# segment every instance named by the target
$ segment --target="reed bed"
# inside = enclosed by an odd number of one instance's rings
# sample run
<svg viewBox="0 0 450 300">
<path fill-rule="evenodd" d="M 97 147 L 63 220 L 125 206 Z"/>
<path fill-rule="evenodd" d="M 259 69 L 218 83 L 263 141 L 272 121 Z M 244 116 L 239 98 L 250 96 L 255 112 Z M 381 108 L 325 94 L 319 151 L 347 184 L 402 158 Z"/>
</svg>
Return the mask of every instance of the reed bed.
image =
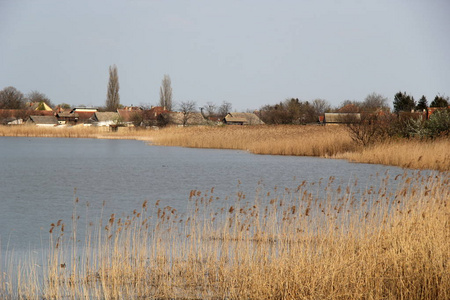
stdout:
<svg viewBox="0 0 450 300">
<path fill-rule="evenodd" d="M 316 126 L 223 126 L 219 127 L 206 127 L 172 128 L 166 129 L 155 133 L 154 139 L 153 143 L 158 145 L 191 147 L 196 148 L 233 149 L 245 150 L 255 154 L 287 155 L 318 156 L 324 157 L 333 155 L 339 152 L 351 151 L 356 148 L 344 127 L 336 126 L 332 127 Z"/>
<path fill-rule="evenodd" d="M 432 140 L 392 140 L 379 143 L 369 147 L 363 148 L 357 152 L 347 152 L 336 155 L 336 157 L 358 162 L 399 166 L 404 168 L 421 169 L 429 169 L 445 171 L 450 171 L 450 140 L 447 138 Z"/>
<path fill-rule="evenodd" d="M 45 299 L 79 298 L 98 299 L 450 299 L 450 207 L 447 201 L 450 197 L 448 173 L 424 174 L 416 173 L 409 177 L 406 173 L 392 178 L 387 175 L 366 189 L 358 190 L 356 182 L 340 186 L 331 176 L 326 182 L 312 183 L 302 182 L 294 189 L 260 190 L 253 201 L 240 191 L 231 199 L 221 200 L 214 196 L 214 189 L 203 191 L 191 190 L 186 214 L 182 214 L 158 201 L 152 204 L 146 201 L 140 208 L 127 215 L 112 215 L 85 226 L 86 233 L 82 243 L 77 243 L 79 226 L 76 220 L 80 204 L 75 200 L 72 222 L 56 221 L 49 227 L 52 240 L 41 274 L 33 261 L 23 261 L 15 277 L 12 270 L 3 270 L 0 296 L 4 298 Z M 393 182 L 396 188 L 389 188 Z"/>
<path fill-rule="evenodd" d="M 123 127 L 117 132 L 110 132 L 107 127 L 88 127 L 80 126 L 61 128 L 48 128 L 32 126 L 0 126 L 0 136 L 43 137 L 122 139 L 133 139 L 147 141 L 155 145 L 188 147 L 196 148 L 231 149 L 248 151 L 255 154 L 309 156 L 346 159 L 356 162 L 370 163 L 399 166 L 404 168 L 423 169 L 430 169 L 444 171 L 450 171 L 450 138 L 445 138 L 430 140 L 406 139 L 393 139 L 379 142 L 373 145 L 363 147 L 353 142 L 346 128 L 342 126 L 296 126 L 292 125 L 276 126 L 267 126 L 209 126 L 187 127 L 168 127 L 160 130 L 150 129 L 139 129 Z"/>
<path fill-rule="evenodd" d="M 119 127 L 119 131 L 115 132 L 110 131 L 109 127 L 84 126 L 80 125 L 71 127 L 40 127 L 32 125 L 25 125 L 21 126 L 0 126 L 0 136 L 21 137 L 37 137 L 72 138 L 87 138 L 110 139 L 133 139 L 149 141 L 151 140 L 151 130 L 140 130 L 133 128 L 123 127 Z"/>
</svg>

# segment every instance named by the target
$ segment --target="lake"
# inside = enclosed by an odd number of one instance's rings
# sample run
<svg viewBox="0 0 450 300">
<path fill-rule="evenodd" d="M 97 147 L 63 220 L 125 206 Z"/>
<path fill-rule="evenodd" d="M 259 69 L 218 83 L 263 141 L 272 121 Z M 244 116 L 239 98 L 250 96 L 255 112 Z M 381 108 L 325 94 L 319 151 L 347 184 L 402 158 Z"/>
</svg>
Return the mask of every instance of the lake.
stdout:
<svg viewBox="0 0 450 300">
<path fill-rule="evenodd" d="M 392 177 L 405 172 L 400 168 L 377 165 L 357 164 L 339 160 L 304 157 L 272 156 L 253 155 L 244 151 L 199 149 L 153 146 L 141 141 L 122 140 L 0 137 L 0 238 L 2 252 L 47 248 L 50 224 L 60 219 L 70 224 L 75 198 L 79 199 L 78 212 L 82 219 L 95 218 L 112 213 L 129 214 L 146 200 L 151 203 L 161 199 L 162 206 L 169 205 L 180 211 L 186 210 L 191 190 L 207 191 L 214 187 L 214 195 L 219 198 L 217 205 L 241 191 L 251 200 L 259 190 L 294 188 L 304 181 L 313 182 L 325 181 L 332 176 L 336 178 L 336 184 L 349 184 L 357 178 L 359 187 L 364 188 L 376 184 L 388 173 Z"/>
</svg>

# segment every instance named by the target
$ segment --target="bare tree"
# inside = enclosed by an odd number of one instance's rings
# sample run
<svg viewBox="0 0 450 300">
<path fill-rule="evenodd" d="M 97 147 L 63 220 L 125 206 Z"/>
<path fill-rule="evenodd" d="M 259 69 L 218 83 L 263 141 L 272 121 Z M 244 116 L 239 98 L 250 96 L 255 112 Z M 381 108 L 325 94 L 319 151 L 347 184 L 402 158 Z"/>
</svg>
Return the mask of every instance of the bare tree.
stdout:
<svg viewBox="0 0 450 300">
<path fill-rule="evenodd" d="M 215 115 L 216 113 L 217 107 L 214 103 L 210 102 L 208 102 L 203 106 L 203 110 L 205 110 L 207 114 L 207 117 L 211 117 Z"/>
<path fill-rule="evenodd" d="M 172 109 L 172 93 L 171 80 L 169 75 L 164 75 L 160 89 L 160 106 L 164 107 L 166 110 L 171 111 Z"/>
<path fill-rule="evenodd" d="M 25 106 L 25 98 L 23 94 L 15 88 L 11 86 L 7 87 L 6 87 L 1 91 L 0 92 L 0 109 L 23 109 Z"/>
<path fill-rule="evenodd" d="M 42 102 L 47 104 L 48 106 L 52 107 L 54 106 L 50 99 L 44 94 L 38 91 L 34 90 L 35 91 L 31 91 L 26 97 L 29 102 L 33 102 L 40 103 Z"/>
<path fill-rule="evenodd" d="M 196 110 L 196 102 L 194 101 L 186 101 L 180 103 L 180 112 L 181 112 L 183 116 L 182 120 L 183 126 L 187 126 L 186 125 L 193 114 Z"/>
<path fill-rule="evenodd" d="M 223 102 L 219 108 L 218 111 L 218 116 L 222 118 L 224 118 L 227 114 L 231 112 L 232 108 L 232 104 L 228 102 L 224 101 Z"/>
<path fill-rule="evenodd" d="M 330 110 L 331 110 L 331 105 L 326 100 L 322 99 L 314 99 L 312 103 L 313 108 L 316 115 L 322 115 L 326 112 Z"/>
<path fill-rule="evenodd" d="M 109 67 L 109 79 L 107 93 L 106 106 L 106 110 L 109 111 L 116 111 L 119 107 L 120 103 L 119 88 L 118 71 L 116 65 L 114 65 Z"/>
<path fill-rule="evenodd" d="M 358 114 L 349 114 L 343 117 L 343 120 L 346 125 L 348 131 L 353 141 L 363 146 L 367 146 L 383 139 L 390 134 L 392 121 L 390 115 L 383 116 L 378 116 L 374 114 L 366 113 L 362 113 L 358 119 L 356 116 Z"/>
<path fill-rule="evenodd" d="M 377 109 L 388 110 L 389 108 L 388 99 L 385 97 L 379 94 L 375 93 L 370 93 L 365 99 L 362 104 L 362 107 L 364 111 L 376 111 Z"/>
</svg>

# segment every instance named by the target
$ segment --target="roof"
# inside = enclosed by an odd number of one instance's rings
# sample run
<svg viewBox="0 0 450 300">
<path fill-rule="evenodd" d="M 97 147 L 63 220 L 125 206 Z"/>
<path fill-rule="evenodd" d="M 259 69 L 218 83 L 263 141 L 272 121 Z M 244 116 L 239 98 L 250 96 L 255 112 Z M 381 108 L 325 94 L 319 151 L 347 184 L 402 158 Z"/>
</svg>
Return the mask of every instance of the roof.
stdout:
<svg viewBox="0 0 450 300">
<path fill-rule="evenodd" d="M 228 122 L 245 122 L 242 124 L 249 125 L 263 125 L 264 123 L 256 114 L 252 113 L 246 113 L 232 112 L 234 113 L 229 113 L 224 119 Z"/>
<path fill-rule="evenodd" d="M 44 111 L 52 111 L 52 108 L 45 103 L 44 101 L 39 101 L 41 102 L 32 102 L 28 103 L 30 109 L 32 110 L 39 111 L 37 110 Z"/>
<path fill-rule="evenodd" d="M 31 121 L 36 124 L 46 124 L 50 125 L 52 124 L 57 125 L 58 123 L 57 118 L 54 116 L 39 116 L 33 115 L 29 117 Z"/>
<path fill-rule="evenodd" d="M 62 118 L 78 118 L 79 116 L 79 114 L 77 113 L 72 113 L 65 111 L 66 112 L 61 112 L 57 114 L 57 117 Z"/>
<path fill-rule="evenodd" d="M 78 111 L 77 109 L 76 113 L 78 114 L 80 122 L 81 121 L 85 121 L 91 118 L 95 113 L 94 111 Z M 74 112 L 73 110 L 72 112 Z"/>
<path fill-rule="evenodd" d="M 72 109 L 72 112 L 76 111 L 77 112 L 96 112 L 97 110 L 97 108 L 89 107 L 76 107 Z"/>
<path fill-rule="evenodd" d="M 119 116 L 121 117 L 124 122 L 131 122 L 133 121 L 133 117 L 137 114 L 141 115 L 143 114 L 143 110 L 136 110 L 122 109 L 118 109 L 117 111 Z"/>
<path fill-rule="evenodd" d="M 190 113 L 186 126 L 187 125 L 203 125 L 207 124 L 207 120 L 203 117 L 201 113 L 197 112 Z M 183 124 L 183 120 L 184 116 L 182 112 L 171 112 L 170 114 L 169 112 L 170 120 L 172 123 L 180 125 Z"/>
<path fill-rule="evenodd" d="M 245 118 L 240 118 L 236 117 L 226 116 L 225 118 L 226 122 L 231 123 L 247 123 L 247 119 Z"/>
<path fill-rule="evenodd" d="M 361 119 L 361 117 L 360 113 L 325 113 L 325 123 L 347 123 Z"/>
<path fill-rule="evenodd" d="M 116 120 L 119 118 L 119 113 L 115 112 L 95 112 L 93 117 L 96 121 L 100 122 L 104 122 Z"/>
</svg>

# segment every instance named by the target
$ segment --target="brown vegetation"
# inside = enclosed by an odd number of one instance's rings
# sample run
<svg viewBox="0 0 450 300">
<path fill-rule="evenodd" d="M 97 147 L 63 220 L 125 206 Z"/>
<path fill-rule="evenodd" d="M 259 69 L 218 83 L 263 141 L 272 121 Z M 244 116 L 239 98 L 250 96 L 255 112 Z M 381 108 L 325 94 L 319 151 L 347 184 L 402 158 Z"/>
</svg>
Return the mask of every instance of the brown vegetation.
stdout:
<svg viewBox="0 0 450 300">
<path fill-rule="evenodd" d="M 356 192 L 355 183 L 338 187 L 330 177 L 328 183 L 302 183 L 295 189 L 264 191 L 253 202 L 247 202 L 245 193 L 238 192 L 232 202 L 218 201 L 212 189 L 204 192 L 192 190 L 189 199 L 190 211 L 184 216 L 169 206 L 163 207 L 158 201 L 152 205 L 147 202 L 128 216 L 113 215 L 95 225 L 87 226 L 84 246 L 78 248 L 70 241 L 77 240 L 76 208 L 71 229 L 61 220 L 49 225 L 53 240 L 47 262 L 42 267 L 43 273 L 34 261 L 24 260 L 19 265 L 17 274 L 13 269 L 3 270 L 1 275 L 0 296 L 5 298 L 86 299 L 329 299 L 450 299 L 450 235 L 449 176 L 444 173 L 425 176 L 417 173 L 412 176 L 382 177 L 379 186 L 375 185 L 362 192 Z M 396 191 L 388 188 L 388 181 L 393 181 L 398 185 Z"/>
<path fill-rule="evenodd" d="M 135 139 L 149 141 L 156 145 L 189 147 L 196 148 L 233 149 L 248 151 L 255 154 L 314 156 L 322 157 L 348 159 L 355 162 L 373 163 L 398 166 L 407 168 L 430 169 L 445 171 L 450 171 L 450 139 L 445 137 L 438 139 L 388 139 L 363 146 L 359 143 L 353 141 L 351 136 L 345 126 L 306 126 L 284 125 L 266 126 L 221 126 L 169 127 L 157 130 L 151 129 L 138 129 L 121 127 L 118 132 L 111 132 L 105 127 L 86 127 L 80 126 L 64 128 L 47 128 L 31 126 L 0 126 L 0 136 L 51 137 L 97 138 L 118 139 Z"/>
</svg>

